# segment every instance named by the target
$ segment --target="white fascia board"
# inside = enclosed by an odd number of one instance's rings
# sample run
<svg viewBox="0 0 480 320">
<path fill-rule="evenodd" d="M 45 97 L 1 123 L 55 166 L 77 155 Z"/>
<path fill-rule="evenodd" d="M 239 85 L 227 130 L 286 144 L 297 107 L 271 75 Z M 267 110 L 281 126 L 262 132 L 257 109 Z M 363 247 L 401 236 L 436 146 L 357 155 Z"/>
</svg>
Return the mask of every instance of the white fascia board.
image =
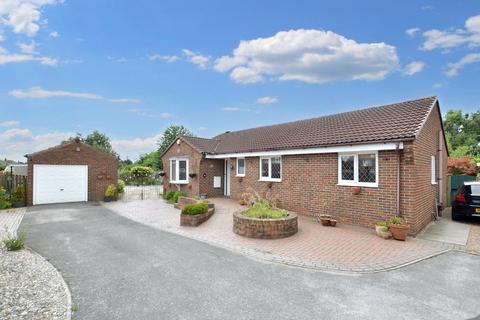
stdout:
<svg viewBox="0 0 480 320">
<path fill-rule="evenodd" d="M 398 143 L 387 143 L 367 144 L 343 146 L 337 146 L 316 148 L 302 149 L 279 150 L 275 151 L 266 151 L 242 153 L 231 153 L 211 155 L 206 154 L 206 158 L 215 159 L 233 158 L 242 157 L 276 156 L 293 155 L 313 154 L 332 153 L 343 153 L 356 152 L 375 151 L 390 150 L 403 149 L 403 141 Z"/>
</svg>

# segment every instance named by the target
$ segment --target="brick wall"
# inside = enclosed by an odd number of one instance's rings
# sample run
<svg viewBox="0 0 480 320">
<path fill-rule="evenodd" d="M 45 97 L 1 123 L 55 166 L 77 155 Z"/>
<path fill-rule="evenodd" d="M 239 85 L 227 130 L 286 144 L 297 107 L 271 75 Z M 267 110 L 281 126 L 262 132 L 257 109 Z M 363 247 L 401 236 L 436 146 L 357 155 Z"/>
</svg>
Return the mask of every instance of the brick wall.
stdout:
<svg viewBox="0 0 480 320">
<path fill-rule="evenodd" d="M 74 142 L 57 147 L 38 153 L 32 155 L 28 160 L 28 171 L 27 202 L 29 206 L 33 205 L 33 164 L 63 165 L 88 165 L 88 201 L 98 201 L 103 200 L 105 191 L 108 185 L 117 183 L 117 175 L 118 163 L 117 159 L 113 156 L 98 150 L 86 144 Z M 76 151 L 77 146 L 80 147 L 80 151 Z"/>
<path fill-rule="evenodd" d="M 243 192 L 249 192 L 253 189 L 262 195 L 271 194 L 280 201 L 280 207 L 305 215 L 311 215 L 323 213 L 322 205 L 326 200 L 328 205 L 324 212 L 333 215 L 342 223 L 372 227 L 376 221 L 389 218 L 396 213 L 396 172 L 397 156 L 395 151 L 379 151 L 379 184 L 378 188 L 361 187 L 361 194 L 354 195 L 352 191 L 353 187 L 337 185 L 338 179 L 338 154 L 295 155 L 282 157 L 282 182 L 269 182 L 259 181 L 259 157 L 246 157 L 246 174 L 244 178 L 235 177 L 235 169 L 231 173 L 231 192 L 233 198 L 238 199 Z"/>
<path fill-rule="evenodd" d="M 201 179 L 201 174 L 199 169 L 202 158 L 202 154 L 181 139 L 179 139 L 180 143 L 173 144 L 162 157 L 162 159 L 165 175 L 163 180 L 164 192 L 173 191 L 181 191 L 192 197 L 199 195 L 199 179 Z M 195 173 L 198 175 L 193 178 L 187 176 L 188 184 L 170 184 L 170 158 L 174 157 L 185 157 L 189 159 L 189 173 Z"/>
<path fill-rule="evenodd" d="M 200 193 L 206 193 L 210 197 L 218 197 L 224 195 L 224 179 L 223 175 L 224 167 L 224 159 L 202 159 L 200 166 L 200 173 L 199 177 L 200 187 Z M 214 188 L 213 185 L 214 176 L 221 176 L 221 184 L 220 188 Z"/>
<path fill-rule="evenodd" d="M 441 119 L 438 107 L 436 105 L 426 120 L 424 125 L 413 144 L 414 160 L 414 194 L 410 199 L 413 201 L 410 212 L 412 213 L 408 220 L 414 221 L 415 230 L 412 232 L 417 233 L 433 220 L 436 214 L 435 201 L 439 193 L 439 187 L 442 186 L 443 190 L 443 194 L 440 200 L 443 204 L 446 204 L 447 187 L 446 166 L 447 153 L 445 145 L 443 148 L 443 163 L 439 163 L 439 148 L 441 141 L 439 141 L 439 132 L 441 132 Z M 436 156 L 436 176 L 440 179 L 437 184 L 431 184 L 431 156 Z M 443 168 L 443 175 L 439 176 L 440 170 L 441 165 Z"/>
</svg>

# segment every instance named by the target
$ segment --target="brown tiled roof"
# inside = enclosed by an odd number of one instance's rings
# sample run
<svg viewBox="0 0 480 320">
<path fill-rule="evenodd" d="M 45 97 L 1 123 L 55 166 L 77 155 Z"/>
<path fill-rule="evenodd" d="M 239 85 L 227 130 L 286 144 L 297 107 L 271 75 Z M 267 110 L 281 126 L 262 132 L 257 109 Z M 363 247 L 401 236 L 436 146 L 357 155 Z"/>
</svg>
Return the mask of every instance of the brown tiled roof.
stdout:
<svg viewBox="0 0 480 320">
<path fill-rule="evenodd" d="M 196 137 L 188 136 L 182 136 L 182 139 L 200 152 L 207 153 L 214 153 L 217 146 L 219 142 L 218 140 L 205 138 Z"/>
<path fill-rule="evenodd" d="M 342 145 L 383 142 L 392 142 L 413 140 L 436 101 L 436 97 L 429 97 L 420 99 L 326 116 L 287 123 L 225 133 L 217 136 L 212 139 L 190 138 L 191 143 L 203 152 L 215 154 L 248 152 L 308 148 Z"/>
</svg>

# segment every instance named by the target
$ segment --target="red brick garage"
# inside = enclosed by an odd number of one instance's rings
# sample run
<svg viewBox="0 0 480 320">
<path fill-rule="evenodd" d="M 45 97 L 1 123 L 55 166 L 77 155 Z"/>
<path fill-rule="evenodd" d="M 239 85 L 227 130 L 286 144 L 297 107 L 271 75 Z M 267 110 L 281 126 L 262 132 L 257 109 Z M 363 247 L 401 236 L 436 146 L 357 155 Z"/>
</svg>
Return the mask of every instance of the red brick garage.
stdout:
<svg viewBox="0 0 480 320">
<path fill-rule="evenodd" d="M 86 201 L 99 201 L 103 199 L 106 188 L 110 184 L 116 184 L 117 178 L 118 159 L 114 156 L 98 150 L 91 146 L 78 141 L 73 141 L 68 143 L 27 155 L 28 163 L 28 174 L 27 201 L 29 206 L 39 204 Z"/>
</svg>

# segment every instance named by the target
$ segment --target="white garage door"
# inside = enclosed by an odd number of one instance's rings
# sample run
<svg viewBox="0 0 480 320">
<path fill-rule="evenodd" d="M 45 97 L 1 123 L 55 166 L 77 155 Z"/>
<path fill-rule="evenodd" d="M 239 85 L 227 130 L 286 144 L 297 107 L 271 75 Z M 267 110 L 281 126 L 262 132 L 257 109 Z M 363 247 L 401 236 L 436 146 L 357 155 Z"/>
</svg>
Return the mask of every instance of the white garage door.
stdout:
<svg viewBox="0 0 480 320">
<path fill-rule="evenodd" d="M 33 204 L 61 203 L 66 202 L 79 202 L 88 200 L 88 166 L 84 165 L 33 165 Z"/>
</svg>

